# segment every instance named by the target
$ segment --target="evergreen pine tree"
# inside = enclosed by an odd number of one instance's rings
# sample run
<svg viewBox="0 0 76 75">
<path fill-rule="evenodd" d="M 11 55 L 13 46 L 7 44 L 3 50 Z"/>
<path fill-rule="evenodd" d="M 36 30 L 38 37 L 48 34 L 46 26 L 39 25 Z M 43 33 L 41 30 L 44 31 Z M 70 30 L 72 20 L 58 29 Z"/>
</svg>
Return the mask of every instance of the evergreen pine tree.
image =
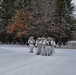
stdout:
<svg viewBox="0 0 76 75">
<path fill-rule="evenodd" d="M 72 3 L 70 2 L 73 0 L 56 0 L 55 13 L 55 17 L 56 15 L 55 20 L 56 25 L 60 26 L 59 27 L 59 31 L 58 35 L 59 39 L 65 36 L 68 36 L 65 31 L 67 31 L 66 24 L 67 25 L 69 25 L 67 27 L 70 27 L 72 25 L 73 21 L 73 15 L 72 17 L 73 13 L 73 9 L 74 7 Z M 66 35 L 61 35 L 64 34 Z M 70 30 L 70 29 L 69 28 L 69 30 Z"/>
<path fill-rule="evenodd" d="M 6 33 L 6 27 L 9 22 L 10 22 L 11 18 L 14 14 L 14 0 L 1 0 L 0 7 L 0 23 L 1 29 L 0 30 L 1 34 L 0 32 L 1 36 L 0 34 L 1 39 L 3 39 L 3 41 L 6 41 L 6 36 L 7 38 Z"/>
</svg>

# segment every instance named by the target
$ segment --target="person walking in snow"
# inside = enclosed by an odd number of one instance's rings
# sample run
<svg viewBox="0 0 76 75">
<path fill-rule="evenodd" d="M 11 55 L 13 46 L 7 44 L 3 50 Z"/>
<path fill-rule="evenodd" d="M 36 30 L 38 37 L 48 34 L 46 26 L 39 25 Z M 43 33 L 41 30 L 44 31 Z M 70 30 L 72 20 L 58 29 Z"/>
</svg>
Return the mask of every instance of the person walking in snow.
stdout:
<svg viewBox="0 0 76 75">
<path fill-rule="evenodd" d="M 46 50 L 47 56 L 53 55 L 52 54 L 51 42 L 50 37 L 49 37 L 47 38 L 46 39 Z"/>
<path fill-rule="evenodd" d="M 52 53 L 56 52 L 54 50 L 55 45 L 56 46 L 54 39 L 55 38 L 51 38 L 51 43 Z"/>
<path fill-rule="evenodd" d="M 37 51 L 37 55 L 40 55 L 41 53 L 42 43 L 41 38 L 38 38 L 36 41 Z"/>
<path fill-rule="evenodd" d="M 33 50 L 35 41 L 33 37 L 30 37 L 28 41 L 28 43 L 30 47 L 30 53 L 33 53 Z"/>
<path fill-rule="evenodd" d="M 44 56 L 46 55 L 46 49 L 45 48 L 46 44 L 46 40 L 44 36 L 42 39 L 42 46 L 41 51 L 41 55 Z"/>
</svg>

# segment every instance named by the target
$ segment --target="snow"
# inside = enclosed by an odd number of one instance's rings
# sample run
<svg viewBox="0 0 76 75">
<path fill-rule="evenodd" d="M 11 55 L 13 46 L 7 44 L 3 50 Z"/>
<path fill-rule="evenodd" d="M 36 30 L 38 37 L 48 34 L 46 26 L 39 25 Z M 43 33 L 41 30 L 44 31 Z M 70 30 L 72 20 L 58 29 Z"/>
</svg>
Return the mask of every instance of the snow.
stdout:
<svg viewBox="0 0 76 75">
<path fill-rule="evenodd" d="M 69 41 L 67 42 L 72 44 L 75 43 L 76 45 L 76 41 Z"/>
<path fill-rule="evenodd" d="M 71 40 L 73 41 L 68 41 L 67 46 L 69 48 L 75 48 L 76 50 L 76 41 L 75 41 Z"/>
<path fill-rule="evenodd" d="M 36 48 L 34 48 L 34 53 L 29 53 L 29 47 L 27 46 L 11 45 L 0 45 L 0 75 L 76 75 L 76 49 L 65 49 L 55 48 L 55 54 L 54 52 L 52 56 L 46 56 L 36 55 Z"/>
</svg>

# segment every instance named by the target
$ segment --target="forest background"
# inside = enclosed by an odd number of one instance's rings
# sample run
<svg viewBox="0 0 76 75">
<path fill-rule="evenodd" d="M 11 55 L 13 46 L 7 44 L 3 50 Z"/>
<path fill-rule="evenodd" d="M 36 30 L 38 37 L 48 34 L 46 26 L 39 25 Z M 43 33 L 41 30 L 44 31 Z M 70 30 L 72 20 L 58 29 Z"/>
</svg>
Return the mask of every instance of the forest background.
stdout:
<svg viewBox="0 0 76 75">
<path fill-rule="evenodd" d="M 12 44 L 16 44 L 17 43 L 23 45 L 23 44 L 27 44 L 27 41 L 30 36 L 33 36 L 35 40 L 36 39 L 39 37 L 50 37 L 54 38 L 56 43 L 61 42 L 65 45 L 68 40 L 76 40 L 76 38 L 72 35 L 75 34 L 76 30 L 76 19 L 73 14 L 74 8 L 74 3 L 73 5 L 72 0 L 0 0 L 0 42 L 3 43 L 10 44 L 8 43 Z"/>
</svg>

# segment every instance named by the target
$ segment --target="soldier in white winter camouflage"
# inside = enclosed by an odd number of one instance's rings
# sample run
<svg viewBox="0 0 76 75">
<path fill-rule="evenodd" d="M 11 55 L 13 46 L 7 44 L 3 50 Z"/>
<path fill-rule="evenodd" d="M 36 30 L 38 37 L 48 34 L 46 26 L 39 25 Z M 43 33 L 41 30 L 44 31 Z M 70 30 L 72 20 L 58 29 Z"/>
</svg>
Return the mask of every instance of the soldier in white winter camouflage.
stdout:
<svg viewBox="0 0 76 75">
<path fill-rule="evenodd" d="M 33 50 L 35 41 L 33 37 L 30 37 L 28 41 L 28 43 L 30 47 L 30 53 L 33 53 Z"/>
</svg>

